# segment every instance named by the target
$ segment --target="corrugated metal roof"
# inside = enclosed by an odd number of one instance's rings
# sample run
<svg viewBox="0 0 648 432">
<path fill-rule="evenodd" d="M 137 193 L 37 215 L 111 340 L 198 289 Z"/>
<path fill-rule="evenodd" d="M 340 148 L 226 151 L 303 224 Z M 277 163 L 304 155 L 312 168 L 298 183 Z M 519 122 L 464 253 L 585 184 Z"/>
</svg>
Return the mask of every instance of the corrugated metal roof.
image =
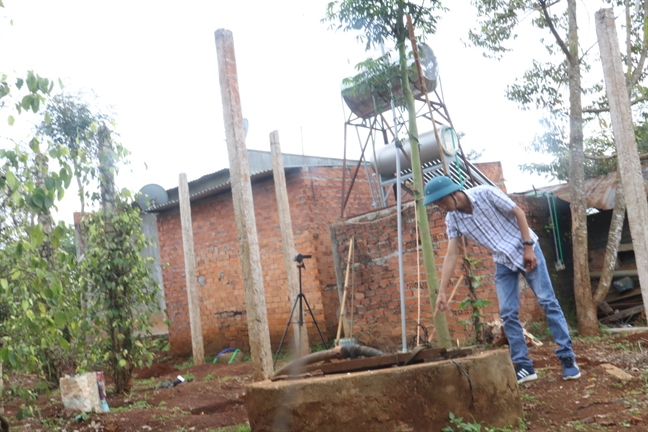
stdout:
<svg viewBox="0 0 648 432">
<path fill-rule="evenodd" d="M 227 168 L 205 175 L 188 183 L 191 201 L 226 191 L 231 188 L 230 169 Z M 345 161 L 341 159 L 283 153 L 282 156 L 285 172 L 289 173 L 297 171 L 304 167 L 318 167 L 343 166 Z M 271 152 L 267 151 L 248 149 L 248 164 L 250 171 L 250 177 L 252 181 L 271 176 L 272 171 L 272 161 Z M 148 212 L 164 211 L 179 205 L 178 187 L 166 190 L 169 200 L 164 204 L 151 206 L 144 211 Z M 353 165 L 358 161 L 346 160 L 347 165 Z"/>
<path fill-rule="evenodd" d="M 613 172 L 605 176 L 588 179 L 584 182 L 584 186 L 587 199 L 587 207 L 602 210 L 610 210 L 614 208 L 617 182 L 617 173 Z M 536 189 L 538 193 L 547 192 L 551 192 L 557 197 L 565 201 L 570 202 L 570 184 L 567 183 L 559 185 Z M 644 180 L 644 187 L 648 195 L 648 164 L 642 168 L 642 173 Z"/>
<path fill-rule="evenodd" d="M 190 201 L 217 194 L 231 189 L 231 179 L 229 175 L 229 169 L 224 169 L 210 175 L 204 176 L 193 182 L 198 182 L 206 177 L 208 177 L 220 174 L 227 174 L 227 179 L 220 183 L 203 189 L 199 189 L 192 193 L 190 193 Z M 152 206 L 145 210 L 147 212 L 154 212 L 167 210 L 179 205 L 179 198 L 171 199 L 164 205 Z M 273 169 L 267 169 L 259 172 L 250 173 L 251 182 L 271 175 Z M 177 197 L 178 196 L 177 187 L 168 190 L 169 195 Z M 301 169 L 299 168 L 285 168 L 286 173 L 292 172 Z"/>
</svg>

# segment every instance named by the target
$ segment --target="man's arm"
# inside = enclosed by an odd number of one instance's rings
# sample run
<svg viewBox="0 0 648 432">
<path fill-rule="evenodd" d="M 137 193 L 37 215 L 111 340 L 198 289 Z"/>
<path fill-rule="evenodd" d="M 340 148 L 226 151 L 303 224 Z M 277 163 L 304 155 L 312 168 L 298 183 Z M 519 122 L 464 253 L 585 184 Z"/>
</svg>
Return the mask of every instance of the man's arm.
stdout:
<svg viewBox="0 0 648 432">
<path fill-rule="evenodd" d="M 445 292 L 447 286 L 454 270 L 458 254 L 458 238 L 454 237 L 449 239 L 447 252 L 445 256 L 442 268 L 442 275 L 439 287 L 439 292 L 436 303 L 434 314 L 435 317 L 438 311 L 445 311 L 448 307 Z"/>
<path fill-rule="evenodd" d="M 527 241 L 531 240 L 530 232 L 527 220 L 525 215 L 523 211 L 517 205 L 512 211 L 518 222 L 522 237 L 522 241 Z M 523 257 L 524 263 L 527 273 L 533 270 L 537 265 L 537 258 L 535 254 L 533 249 L 533 245 L 524 245 L 524 252 Z"/>
</svg>

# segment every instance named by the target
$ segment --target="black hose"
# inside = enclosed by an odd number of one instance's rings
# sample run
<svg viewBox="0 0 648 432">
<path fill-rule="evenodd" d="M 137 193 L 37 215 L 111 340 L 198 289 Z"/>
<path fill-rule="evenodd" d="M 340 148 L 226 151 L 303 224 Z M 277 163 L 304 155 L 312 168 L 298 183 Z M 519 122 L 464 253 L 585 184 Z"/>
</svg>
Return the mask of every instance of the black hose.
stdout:
<svg viewBox="0 0 648 432">
<path fill-rule="evenodd" d="M 354 359 L 358 357 L 375 357 L 385 355 L 382 351 L 369 347 L 355 344 L 351 344 L 349 345 L 343 345 L 341 348 L 342 359 L 346 359 L 347 358 Z"/>
</svg>

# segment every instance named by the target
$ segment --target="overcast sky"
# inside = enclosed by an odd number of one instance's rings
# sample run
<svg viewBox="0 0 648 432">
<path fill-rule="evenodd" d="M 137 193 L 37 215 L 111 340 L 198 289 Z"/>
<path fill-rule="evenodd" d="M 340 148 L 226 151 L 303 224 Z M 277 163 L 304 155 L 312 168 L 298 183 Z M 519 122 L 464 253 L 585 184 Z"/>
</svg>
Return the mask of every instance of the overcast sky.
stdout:
<svg viewBox="0 0 648 432">
<path fill-rule="evenodd" d="M 251 122 L 246 142 L 249 149 L 269 150 L 269 133 L 278 129 L 283 152 L 343 158 L 345 112 L 350 113 L 340 96 L 341 79 L 352 73 L 351 66 L 367 57 L 363 45 L 356 42 L 354 35 L 331 31 L 321 22 L 328 0 L 211 0 L 128 0 L 4 0 L 5 9 L 0 11 L 0 71 L 21 74 L 30 69 L 48 78 L 61 78 L 69 88 L 93 89 L 105 104 L 114 106 L 121 143 L 133 152 L 131 166 L 119 174 L 119 186 L 138 190 L 147 183 L 156 183 L 167 189 L 177 186 L 179 173 L 186 173 L 190 181 L 229 166 L 223 124 L 214 31 L 223 28 L 233 31 L 243 114 Z M 463 149 L 486 150 L 481 161 L 502 161 L 509 192 L 517 192 L 548 184 L 546 179 L 521 173 L 517 165 L 539 157 L 525 154 L 524 148 L 538 131 L 540 115 L 533 111 L 521 111 L 504 97 L 505 87 L 531 65 L 532 58 L 542 56 L 537 34 L 524 34 L 512 47 L 517 50 L 500 62 L 483 58 L 479 50 L 463 46 L 469 28 L 475 26 L 474 14 L 468 0 L 444 1 L 450 9 L 439 24 L 437 33 L 426 40 L 437 56 L 445 101 L 458 132 L 464 133 Z M 580 26 L 590 26 L 598 2 L 584 2 L 593 8 L 585 11 L 590 17 Z M 358 142 L 348 141 L 350 159 L 360 155 Z M 61 209 L 68 214 L 79 206 L 73 202 Z M 8 127 L 5 119 L 0 120 L 0 128 Z"/>
</svg>

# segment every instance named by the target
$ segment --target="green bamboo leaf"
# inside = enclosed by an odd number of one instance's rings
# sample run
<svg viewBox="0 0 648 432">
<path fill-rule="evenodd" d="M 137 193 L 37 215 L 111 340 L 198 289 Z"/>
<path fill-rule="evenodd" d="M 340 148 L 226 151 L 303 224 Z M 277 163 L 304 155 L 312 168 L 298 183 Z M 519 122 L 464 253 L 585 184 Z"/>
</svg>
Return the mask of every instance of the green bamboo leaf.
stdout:
<svg viewBox="0 0 648 432">
<path fill-rule="evenodd" d="M 45 195 L 44 196 L 44 208 L 45 210 L 49 209 L 53 206 L 54 202 L 53 198 L 48 194 L 47 194 Z"/>
<path fill-rule="evenodd" d="M 58 311 L 60 312 L 56 312 L 54 318 L 55 322 L 58 327 L 64 327 L 67 322 L 67 317 L 65 313 Z"/>
<path fill-rule="evenodd" d="M 19 182 L 15 175 L 10 171 L 6 171 L 5 174 L 5 179 L 11 190 L 14 191 L 18 189 L 19 187 Z"/>
<path fill-rule="evenodd" d="M 49 84 L 49 80 L 46 78 L 38 78 L 38 89 L 43 93 L 48 93 Z"/>
<path fill-rule="evenodd" d="M 69 348 L 69 344 L 67 340 L 62 337 L 59 337 L 59 343 L 62 349 L 66 350 Z"/>
<path fill-rule="evenodd" d="M 45 236 L 40 226 L 41 225 L 36 225 L 30 230 L 31 244 L 32 247 L 36 247 L 41 245 L 44 242 Z"/>
<path fill-rule="evenodd" d="M 40 99 L 38 96 L 39 95 L 33 95 L 31 99 L 30 107 L 34 113 L 37 113 L 39 109 Z"/>
<path fill-rule="evenodd" d="M 25 95 L 22 99 L 20 105 L 23 109 L 28 110 L 31 106 L 31 100 L 32 96 L 30 93 L 29 95 Z"/>
<path fill-rule="evenodd" d="M 32 202 L 34 206 L 38 209 L 39 209 L 43 208 L 44 198 L 42 191 L 38 190 L 36 190 L 32 196 Z"/>
<path fill-rule="evenodd" d="M 17 360 L 15 352 L 13 350 L 9 352 L 8 359 L 12 367 L 16 367 L 18 363 Z"/>
<path fill-rule="evenodd" d="M 38 139 L 36 138 L 32 138 L 29 143 L 30 148 L 36 153 L 40 153 L 39 145 L 40 143 Z"/>
<path fill-rule="evenodd" d="M 28 74 L 27 81 L 27 85 L 30 92 L 35 93 L 38 89 L 38 85 L 36 77 L 33 72 L 34 71 L 29 71 Z"/>
</svg>

